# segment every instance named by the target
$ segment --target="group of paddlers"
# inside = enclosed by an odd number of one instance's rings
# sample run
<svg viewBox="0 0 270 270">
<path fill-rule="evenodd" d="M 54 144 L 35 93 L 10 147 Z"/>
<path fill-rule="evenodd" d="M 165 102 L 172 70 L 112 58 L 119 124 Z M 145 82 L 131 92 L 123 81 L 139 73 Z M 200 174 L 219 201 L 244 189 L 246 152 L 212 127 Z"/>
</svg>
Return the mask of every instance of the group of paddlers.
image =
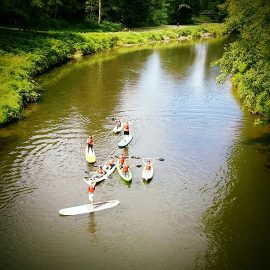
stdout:
<svg viewBox="0 0 270 270">
<path fill-rule="evenodd" d="M 123 124 L 123 127 L 124 135 L 129 135 L 129 123 L 127 122 Z M 122 124 L 119 118 L 118 117 L 115 121 L 115 126 L 118 128 L 120 128 Z"/>
<path fill-rule="evenodd" d="M 102 177 L 107 173 L 106 170 L 109 170 L 113 168 L 113 166 L 116 166 L 114 159 L 115 158 L 111 158 L 106 164 L 106 169 L 105 171 L 101 165 L 100 164 L 96 172 L 95 176 L 98 178 Z M 118 165 L 122 171 L 124 175 L 128 175 L 130 166 L 127 164 L 126 159 L 130 157 L 124 156 L 122 153 L 118 158 Z M 88 187 L 89 200 L 91 203 L 94 208 L 94 202 L 93 197 L 96 185 L 97 182 L 93 179 L 89 179 L 91 180 L 86 181 L 89 186 Z M 88 151 L 89 153 L 89 149 L 93 150 L 94 140 L 92 136 L 93 135 L 89 135 L 86 142 L 88 147 Z M 123 126 L 124 135 L 129 135 L 129 124 L 127 121 Z M 146 170 L 151 170 L 151 165 L 152 167 L 150 160 L 148 160 L 145 162 L 143 161 L 146 167 Z M 122 123 L 121 123 L 120 119 L 116 119 L 114 124 L 118 127 L 121 127 Z"/>
</svg>

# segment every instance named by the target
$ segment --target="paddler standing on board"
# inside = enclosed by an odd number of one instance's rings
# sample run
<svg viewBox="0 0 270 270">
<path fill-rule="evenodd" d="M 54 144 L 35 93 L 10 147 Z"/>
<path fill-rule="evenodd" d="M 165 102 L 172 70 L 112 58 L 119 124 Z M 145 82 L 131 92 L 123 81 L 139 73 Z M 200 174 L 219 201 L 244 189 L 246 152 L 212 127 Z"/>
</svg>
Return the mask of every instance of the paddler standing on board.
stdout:
<svg viewBox="0 0 270 270">
<path fill-rule="evenodd" d="M 129 157 L 122 155 L 124 154 L 121 154 L 118 160 L 119 166 L 121 168 L 122 168 L 124 163 L 125 163 L 125 159 Z"/>
<path fill-rule="evenodd" d="M 129 135 L 129 126 L 128 122 L 126 122 L 123 127 L 124 133 L 124 135 Z"/>
<path fill-rule="evenodd" d="M 92 151 L 93 149 L 93 147 L 94 141 L 91 135 L 89 135 L 89 137 L 87 139 L 88 152 L 89 154 L 89 152 L 90 147 Z"/>
<path fill-rule="evenodd" d="M 89 200 L 93 207 L 94 207 L 94 202 L 93 198 L 96 184 L 96 182 L 92 180 L 92 181 L 88 183 L 90 184 L 88 188 Z"/>
</svg>

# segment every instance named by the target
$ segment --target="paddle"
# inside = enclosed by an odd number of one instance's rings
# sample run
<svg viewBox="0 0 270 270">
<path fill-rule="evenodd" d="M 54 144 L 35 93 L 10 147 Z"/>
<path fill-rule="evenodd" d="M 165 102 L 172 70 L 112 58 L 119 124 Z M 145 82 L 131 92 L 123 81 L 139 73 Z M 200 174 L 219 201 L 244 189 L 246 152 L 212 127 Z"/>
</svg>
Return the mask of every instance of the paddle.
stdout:
<svg viewBox="0 0 270 270">
<path fill-rule="evenodd" d="M 143 159 L 143 158 L 143 157 L 136 156 L 132 156 L 129 158 L 136 159 Z M 163 158 L 158 158 L 157 160 L 161 161 L 165 161 L 165 159 Z M 145 159 L 146 159 L 148 158 L 144 158 Z"/>
<path fill-rule="evenodd" d="M 132 157 L 126 156 L 123 157 L 126 158 L 130 158 Z M 120 159 L 118 158 L 120 157 L 115 155 L 114 157 Z"/>
</svg>

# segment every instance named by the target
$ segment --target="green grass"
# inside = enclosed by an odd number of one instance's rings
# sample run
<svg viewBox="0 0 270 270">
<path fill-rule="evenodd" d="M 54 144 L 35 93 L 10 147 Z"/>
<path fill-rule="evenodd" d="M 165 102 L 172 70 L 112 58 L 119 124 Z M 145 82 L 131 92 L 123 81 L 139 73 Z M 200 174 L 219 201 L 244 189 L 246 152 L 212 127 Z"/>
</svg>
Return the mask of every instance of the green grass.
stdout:
<svg viewBox="0 0 270 270">
<path fill-rule="evenodd" d="M 192 18 L 194 19 L 192 20 L 197 24 L 208 23 L 212 23 L 217 22 L 210 17 L 205 15 L 201 15 L 197 17 Z"/>
<path fill-rule="evenodd" d="M 130 45 L 143 44 L 167 40 L 174 40 L 183 37 L 190 37 L 190 39 L 195 39 L 200 38 L 202 33 L 209 32 L 215 36 L 219 36 L 225 34 L 225 28 L 219 24 L 204 25 L 181 27 L 164 27 L 147 31 L 136 32 L 94 33 L 90 32 L 86 33 L 81 32 L 63 31 L 59 32 L 53 31 L 27 31 L 29 32 L 6 30 L 0 30 L 0 127 L 20 119 L 24 107 L 29 103 L 38 101 L 40 86 L 34 79 L 36 76 L 45 72 L 52 67 L 73 58 L 75 54 L 84 55 L 91 54 L 112 48 Z"/>
</svg>

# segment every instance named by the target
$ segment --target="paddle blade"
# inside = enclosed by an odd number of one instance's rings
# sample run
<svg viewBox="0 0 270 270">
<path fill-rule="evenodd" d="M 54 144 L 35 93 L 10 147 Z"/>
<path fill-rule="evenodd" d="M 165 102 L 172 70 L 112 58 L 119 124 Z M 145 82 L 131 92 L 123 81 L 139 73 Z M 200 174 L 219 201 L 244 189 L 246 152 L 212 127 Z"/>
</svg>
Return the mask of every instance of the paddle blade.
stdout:
<svg viewBox="0 0 270 270">
<path fill-rule="evenodd" d="M 160 158 L 157 160 L 161 161 L 165 161 L 165 159 L 164 158 Z"/>
</svg>

